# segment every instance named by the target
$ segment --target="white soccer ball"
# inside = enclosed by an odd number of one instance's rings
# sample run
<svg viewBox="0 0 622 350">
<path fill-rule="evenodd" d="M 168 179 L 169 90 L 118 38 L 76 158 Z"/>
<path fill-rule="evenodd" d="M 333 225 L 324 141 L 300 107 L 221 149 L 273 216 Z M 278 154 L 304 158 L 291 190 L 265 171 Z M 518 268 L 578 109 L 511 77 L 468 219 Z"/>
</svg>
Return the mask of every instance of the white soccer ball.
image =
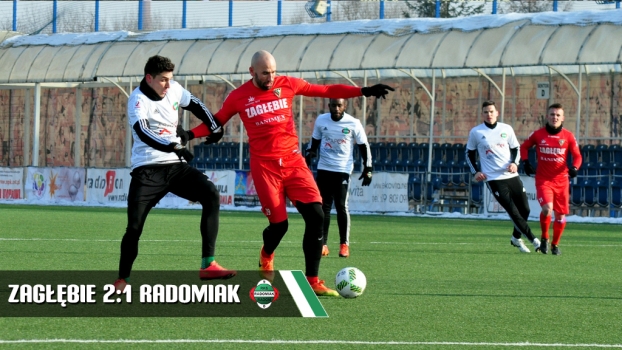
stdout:
<svg viewBox="0 0 622 350">
<path fill-rule="evenodd" d="M 367 283 L 365 275 L 359 269 L 352 267 L 346 267 L 339 271 L 336 276 L 335 281 L 335 285 L 338 292 L 342 297 L 347 298 L 355 298 L 359 296 L 364 292 Z"/>
</svg>

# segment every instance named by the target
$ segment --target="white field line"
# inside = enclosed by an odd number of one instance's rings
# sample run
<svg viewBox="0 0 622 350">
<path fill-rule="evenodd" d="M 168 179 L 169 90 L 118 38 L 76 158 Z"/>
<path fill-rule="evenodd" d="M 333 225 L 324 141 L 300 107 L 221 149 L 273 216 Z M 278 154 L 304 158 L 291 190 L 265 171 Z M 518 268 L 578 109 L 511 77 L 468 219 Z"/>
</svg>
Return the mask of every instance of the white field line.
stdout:
<svg viewBox="0 0 622 350">
<path fill-rule="evenodd" d="M 0 344 L 35 344 L 58 343 L 90 343 L 123 344 L 167 344 L 190 343 L 228 343 L 251 344 L 328 344 L 351 345 L 386 345 L 409 346 L 460 346 L 464 347 L 477 346 L 486 346 L 527 347 L 558 347 L 581 348 L 622 348 L 622 344 L 586 344 L 578 343 L 574 344 L 554 343 L 534 343 L 526 342 L 504 343 L 482 342 L 418 342 L 396 341 L 358 341 L 336 340 L 256 340 L 230 339 L 161 339 L 157 340 L 143 339 L 134 340 L 130 339 L 107 340 L 91 339 L 19 339 L 17 340 L 0 340 Z"/>
<path fill-rule="evenodd" d="M 0 241 L 42 241 L 93 242 L 121 242 L 121 237 L 118 239 L 83 239 L 61 238 L 0 238 Z M 482 243 L 470 242 L 366 242 L 350 242 L 356 244 L 407 245 L 482 245 Z M 568 244 L 564 243 L 564 246 L 571 247 L 620 247 L 622 244 Z M 201 242 L 201 240 L 165 239 L 141 239 L 140 242 L 193 242 L 191 243 Z M 263 241 L 255 240 L 245 240 L 235 241 L 219 240 L 218 243 L 263 243 Z M 295 241 L 281 241 L 281 243 L 288 244 L 298 244 L 301 242 Z M 487 243 L 490 245 L 495 245 L 498 243 Z"/>
<path fill-rule="evenodd" d="M 62 241 L 89 242 L 120 242 L 122 237 L 119 237 L 119 239 L 83 239 L 61 238 L 0 238 L 0 241 Z M 185 240 L 181 239 L 177 240 L 173 239 L 164 239 L 160 240 L 154 239 L 141 239 L 140 242 L 193 242 L 191 243 L 202 242 L 198 239 L 194 240 Z M 237 243 L 263 243 L 263 241 L 223 241 L 218 242 Z"/>
<path fill-rule="evenodd" d="M 482 243 L 470 242 L 369 242 L 369 244 L 405 245 L 482 245 Z M 618 247 L 622 246 L 622 244 L 569 244 L 564 243 L 563 246 L 570 247 L 570 246 L 575 247 Z M 498 245 L 498 242 L 490 242 L 483 244 L 494 245 Z"/>
</svg>

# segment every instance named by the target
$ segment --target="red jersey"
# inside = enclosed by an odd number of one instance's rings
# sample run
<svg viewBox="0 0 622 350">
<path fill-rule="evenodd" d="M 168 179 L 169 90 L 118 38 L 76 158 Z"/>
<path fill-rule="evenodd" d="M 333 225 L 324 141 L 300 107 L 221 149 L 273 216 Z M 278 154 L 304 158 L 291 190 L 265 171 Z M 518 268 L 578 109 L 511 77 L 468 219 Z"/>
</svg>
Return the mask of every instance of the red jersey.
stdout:
<svg viewBox="0 0 622 350">
<path fill-rule="evenodd" d="M 572 155 L 573 166 L 578 169 L 581 165 L 582 161 L 582 157 L 578 145 L 574 136 L 571 132 L 563 128 L 558 134 L 552 135 L 544 127 L 533 132 L 520 147 L 520 155 L 523 160 L 528 159 L 528 152 L 529 148 L 535 145 L 537 158 L 536 178 L 536 182 L 543 181 L 567 181 L 568 177 L 568 168 L 567 161 L 569 151 Z"/>
<path fill-rule="evenodd" d="M 311 84 L 302 79 L 286 76 L 276 76 L 271 90 L 263 90 L 256 87 L 251 79 L 232 91 L 225 100 L 221 109 L 213 115 L 223 125 L 235 115 L 239 114 L 248 134 L 251 157 L 268 160 L 281 158 L 299 152 L 298 139 L 292 114 L 292 100 L 297 95 L 331 98 L 350 98 L 362 95 L 361 88 L 352 86 L 338 84 L 330 85 L 319 85 Z M 206 136 L 210 133 L 204 123 L 192 130 L 196 138 Z"/>
</svg>

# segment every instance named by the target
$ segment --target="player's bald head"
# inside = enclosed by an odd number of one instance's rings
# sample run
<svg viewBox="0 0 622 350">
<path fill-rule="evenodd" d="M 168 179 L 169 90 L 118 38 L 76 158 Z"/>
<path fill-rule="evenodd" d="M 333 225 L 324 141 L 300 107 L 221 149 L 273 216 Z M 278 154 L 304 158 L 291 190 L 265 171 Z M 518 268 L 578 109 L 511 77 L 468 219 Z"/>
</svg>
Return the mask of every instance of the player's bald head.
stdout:
<svg viewBox="0 0 622 350">
<path fill-rule="evenodd" d="M 260 50 L 255 53 L 252 57 L 251 62 L 251 67 L 257 69 L 258 66 L 263 65 L 269 66 L 270 65 L 274 65 L 275 67 L 275 60 L 273 56 L 269 52 L 264 50 Z"/>
<path fill-rule="evenodd" d="M 251 60 L 251 67 L 248 69 L 252 77 L 253 84 L 257 87 L 263 90 L 271 90 L 276 74 L 276 65 L 274 57 L 268 52 L 262 49 L 254 54 Z"/>
</svg>

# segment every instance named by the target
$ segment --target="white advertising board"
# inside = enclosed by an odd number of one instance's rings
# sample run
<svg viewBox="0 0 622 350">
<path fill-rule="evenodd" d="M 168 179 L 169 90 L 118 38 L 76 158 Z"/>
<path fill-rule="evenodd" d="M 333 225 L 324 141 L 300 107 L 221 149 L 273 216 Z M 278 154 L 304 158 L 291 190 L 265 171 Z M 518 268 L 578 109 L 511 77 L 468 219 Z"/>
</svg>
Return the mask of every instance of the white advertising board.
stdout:
<svg viewBox="0 0 622 350">
<path fill-rule="evenodd" d="M 86 189 L 86 201 L 90 204 L 100 204 L 118 206 L 119 204 L 126 205 L 130 182 L 130 169 L 125 168 L 107 169 L 99 169 L 89 168 L 87 171 L 87 176 L 85 185 Z"/>
<path fill-rule="evenodd" d="M 24 187 L 25 197 L 31 202 L 49 203 L 70 202 L 84 202 L 84 187 L 86 171 L 84 168 L 58 167 L 50 168 L 28 167 Z"/>
<path fill-rule="evenodd" d="M 220 202 L 221 206 L 233 206 L 233 202 L 235 183 L 235 171 L 230 170 L 216 171 L 209 170 L 204 172 L 210 181 L 214 183 L 220 194 Z M 187 200 L 170 193 L 169 193 L 156 205 L 159 207 L 175 208 L 192 207 L 201 208 L 200 204 L 197 202 L 191 202 Z"/>
<path fill-rule="evenodd" d="M 405 212 L 409 211 L 408 195 L 408 175 L 395 173 L 379 173 L 373 173 L 372 183 L 368 186 L 361 186 L 361 180 L 358 180 L 360 173 L 353 173 L 351 178 L 349 200 L 349 210 L 354 211 L 385 212 Z"/>
</svg>

